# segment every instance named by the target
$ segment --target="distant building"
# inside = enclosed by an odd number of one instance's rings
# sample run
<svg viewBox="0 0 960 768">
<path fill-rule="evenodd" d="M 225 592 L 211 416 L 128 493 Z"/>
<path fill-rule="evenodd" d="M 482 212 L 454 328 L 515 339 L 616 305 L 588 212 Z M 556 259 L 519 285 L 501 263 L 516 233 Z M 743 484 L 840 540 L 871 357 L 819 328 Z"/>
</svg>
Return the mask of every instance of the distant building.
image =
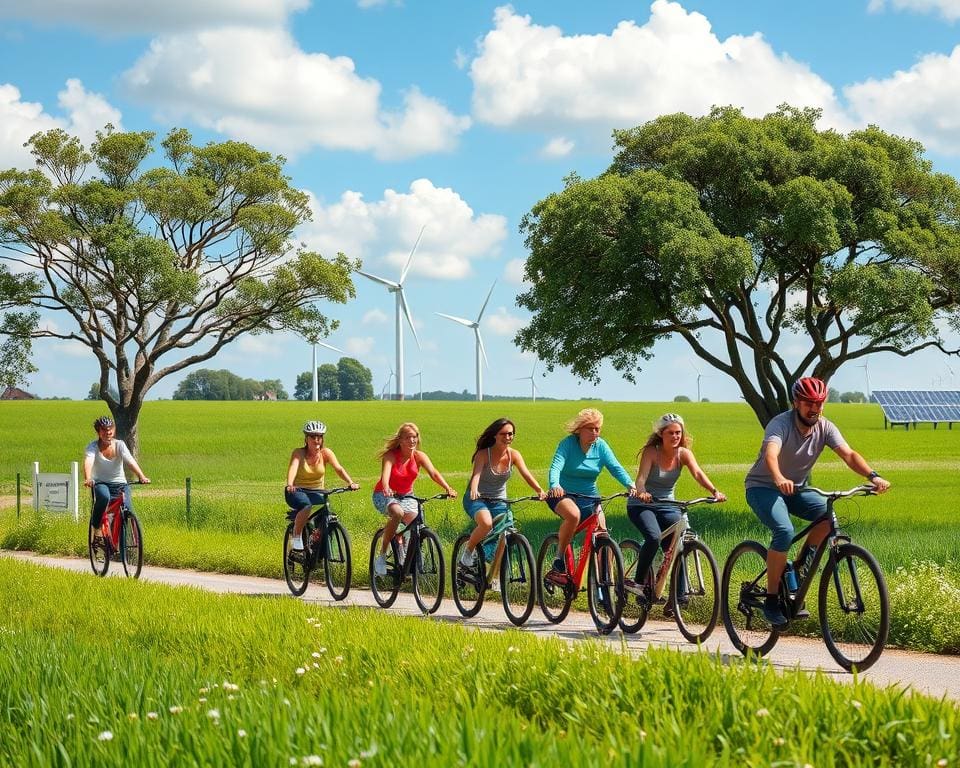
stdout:
<svg viewBox="0 0 960 768">
<path fill-rule="evenodd" d="M 37 399 L 36 396 L 16 387 L 8 386 L 0 396 L 0 400 L 28 400 Z"/>
<path fill-rule="evenodd" d="M 276 401 L 277 399 L 276 392 L 272 390 L 268 390 L 256 395 L 254 399 L 260 401 Z"/>
</svg>

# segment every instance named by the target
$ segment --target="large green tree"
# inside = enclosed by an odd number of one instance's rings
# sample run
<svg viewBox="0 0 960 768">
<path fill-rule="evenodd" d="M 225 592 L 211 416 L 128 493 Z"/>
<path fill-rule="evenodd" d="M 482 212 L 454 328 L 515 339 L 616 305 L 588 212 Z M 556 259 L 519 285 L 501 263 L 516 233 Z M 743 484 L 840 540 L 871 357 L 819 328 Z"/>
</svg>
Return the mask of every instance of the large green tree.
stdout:
<svg viewBox="0 0 960 768">
<path fill-rule="evenodd" d="M 670 114 L 633 129 L 615 132 L 616 155 L 610 168 L 595 179 L 568 178 L 564 189 L 538 202 L 520 225 L 530 252 L 524 272 L 532 287 L 517 299 L 534 317 L 516 338 L 550 365 L 568 365 L 578 375 L 595 381 L 601 361 L 608 360 L 630 380 L 659 340 L 677 336 L 700 358 L 733 379 L 762 424 L 789 406 L 789 386 L 805 373 L 828 380 L 844 363 L 882 351 L 907 356 L 931 346 L 956 356 L 939 335 L 940 320 L 957 329 L 960 276 L 959 188 L 954 178 L 933 172 L 920 144 L 871 127 L 844 135 L 816 127 L 820 112 L 783 107 L 760 119 L 748 118 L 735 108 L 716 108 L 706 117 Z"/>
<path fill-rule="evenodd" d="M 372 375 L 371 371 L 356 359 L 348 357 L 339 358 L 337 365 L 340 399 L 345 400 L 373 400 Z"/>
<path fill-rule="evenodd" d="M 137 450 L 137 420 L 146 394 L 161 379 L 212 357 L 244 334 L 292 330 L 302 335 L 324 337 L 337 326 L 319 310 L 318 301 L 343 303 L 355 293 L 349 274 L 357 265 L 340 253 L 330 259 L 296 246 L 290 239 L 296 227 L 310 218 L 307 194 L 293 188 L 283 170 L 285 160 L 236 141 L 195 145 L 186 130 L 174 129 L 161 142 L 163 161 L 159 167 L 141 168 L 154 152 L 152 132 L 117 133 L 108 125 L 88 150 L 61 129 L 35 135 L 28 141 L 37 169 L 0 171 L 0 310 L 9 310 L 0 328 L 12 340 L 51 338 L 86 344 L 100 365 L 100 391 L 116 420 L 119 433 Z M 37 310 L 54 315 L 56 323 L 37 325 Z"/>
</svg>

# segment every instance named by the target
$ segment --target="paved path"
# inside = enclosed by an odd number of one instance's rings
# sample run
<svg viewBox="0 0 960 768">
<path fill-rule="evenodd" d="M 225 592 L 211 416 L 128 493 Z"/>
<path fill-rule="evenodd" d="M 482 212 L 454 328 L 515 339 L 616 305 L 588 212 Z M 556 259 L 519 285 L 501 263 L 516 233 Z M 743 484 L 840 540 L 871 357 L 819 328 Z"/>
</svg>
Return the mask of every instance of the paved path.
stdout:
<svg viewBox="0 0 960 768">
<path fill-rule="evenodd" d="M 897 685 L 933 696 L 960 700 L 960 657 L 918 653 L 887 648 L 877 663 L 860 677 L 878 686 Z M 618 650 L 624 645 L 631 653 L 638 654 L 650 646 L 670 648 L 687 652 L 699 651 L 684 640 L 673 623 L 651 620 L 637 635 L 623 635 L 617 632 L 606 638 L 598 637 L 588 614 L 572 612 L 562 624 L 554 625 L 544 620 L 538 606 L 521 631 L 544 637 L 557 637 L 569 641 L 599 638 Z M 264 595 L 289 595 L 285 582 L 277 579 L 144 566 L 141 578 L 146 581 L 182 586 L 190 586 L 216 592 Z M 837 666 L 821 640 L 785 637 L 780 639 L 766 659 L 774 668 L 818 670 L 839 681 L 851 681 L 852 677 Z M 488 600 L 477 617 L 465 621 L 457 612 L 452 600 L 447 596 L 434 618 L 492 631 L 511 629 L 498 600 Z M 324 586 L 311 583 L 302 599 L 319 605 L 377 607 L 369 590 L 352 588 L 345 602 L 338 603 L 332 600 Z M 88 561 L 75 558 L 39 556 L 31 553 L 2 550 L 0 555 L 79 572 L 90 573 Z M 740 663 L 742 658 L 729 641 L 721 624 L 704 645 L 704 652 L 719 654 L 723 663 Z M 421 615 L 411 595 L 402 593 L 390 611 L 400 615 Z M 118 564 L 111 564 L 110 574 L 123 573 Z"/>
</svg>

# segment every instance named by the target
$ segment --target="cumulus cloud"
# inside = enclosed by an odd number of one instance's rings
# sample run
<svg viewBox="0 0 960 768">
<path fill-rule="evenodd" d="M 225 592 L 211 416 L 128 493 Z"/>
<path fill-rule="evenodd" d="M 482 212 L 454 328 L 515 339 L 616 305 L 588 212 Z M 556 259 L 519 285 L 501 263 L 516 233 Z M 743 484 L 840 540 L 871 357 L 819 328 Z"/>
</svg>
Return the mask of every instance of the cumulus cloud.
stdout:
<svg viewBox="0 0 960 768">
<path fill-rule="evenodd" d="M 375 79 L 359 76 L 352 58 L 304 52 L 286 30 L 226 27 L 157 38 L 143 56 L 123 76 L 124 84 L 132 96 L 156 109 L 165 121 L 187 118 L 220 133 L 292 155 L 314 147 L 373 152 L 379 159 L 401 159 L 425 153 L 451 151 L 456 145 L 460 134 L 470 126 L 470 117 L 453 115 L 444 105 L 413 87 L 404 92 L 402 109 L 392 110 L 381 105 L 381 86 Z"/>
<path fill-rule="evenodd" d="M 389 319 L 387 314 L 378 308 L 370 310 L 364 314 L 361 321 L 363 325 L 376 324 L 385 324 Z"/>
<path fill-rule="evenodd" d="M 79 79 L 66 80 L 65 88 L 58 95 L 58 103 L 65 116 L 57 117 L 46 112 L 42 104 L 23 100 L 19 89 L 11 84 L 0 84 L 0 167 L 30 168 L 34 166 L 33 159 L 24 143 L 35 133 L 60 128 L 79 137 L 87 146 L 94 139 L 96 130 L 101 129 L 109 122 L 121 130 L 121 113 L 109 104 L 103 96 L 87 91 Z"/>
<path fill-rule="evenodd" d="M 411 183 L 408 192 L 385 190 L 382 200 L 367 202 L 359 192 L 345 191 L 339 200 L 328 205 L 317 199 L 312 199 L 313 221 L 298 232 L 298 237 L 313 249 L 326 254 L 342 251 L 351 257 L 364 259 L 363 269 L 391 280 L 398 279 L 421 230 L 425 229 L 411 266 L 410 274 L 442 279 L 460 279 L 472 275 L 472 261 L 497 257 L 506 235 L 506 218 L 497 214 L 477 214 L 457 192 L 449 188 L 437 187 L 428 179 L 419 179 Z"/>
<path fill-rule="evenodd" d="M 923 57 L 909 70 L 896 72 L 887 79 L 873 79 L 846 87 L 844 93 L 852 109 L 864 123 L 876 123 L 888 131 L 918 139 L 927 147 L 947 154 L 960 155 L 960 79 L 960 46 L 956 46 L 949 55 L 931 54 Z"/>
<path fill-rule="evenodd" d="M 797 106 L 823 107 L 827 123 L 839 128 L 846 124 L 832 87 L 807 66 L 775 51 L 758 33 L 718 39 L 706 17 L 667 0 L 655 0 L 647 24 L 622 20 L 610 34 L 566 35 L 556 26 L 541 26 L 506 5 L 495 10 L 493 28 L 478 44 L 478 54 L 469 68 L 473 84 L 473 114 L 478 120 L 498 126 L 522 126 L 534 128 L 591 127 L 608 137 L 610 126 L 630 127 L 665 113 L 680 111 L 704 115 L 713 104 L 741 104 L 748 114 L 764 114 L 786 100 Z"/>
<path fill-rule="evenodd" d="M 491 315 L 484 321 L 484 325 L 491 331 L 498 336 L 513 337 L 526 324 L 526 320 L 511 314 L 506 307 L 502 306 L 497 308 L 495 313 Z"/>
<path fill-rule="evenodd" d="M 517 258 L 509 261 L 506 265 L 504 271 L 504 276 L 507 282 L 511 284 L 518 285 L 524 284 L 524 276 L 525 260 Z"/>
<path fill-rule="evenodd" d="M 960 18 L 960 0 L 870 0 L 868 7 L 869 12 L 880 12 L 885 10 L 888 4 L 895 10 L 922 13 L 931 13 L 938 14 L 949 21 L 954 21 Z"/>
<path fill-rule="evenodd" d="M 218 26 L 226 24 L 271 25 L 282 24 L 291 13 L 309 7 L 309 0 L 205 0 L 201 4 L 191 0 L 140 0 L 134 4 L 126 0 L 85 0 L 81 3 L 74 0 L 32 0 L 28 3 L 17 0 L 0 0 L 0 18 L 22 19 L 42 24 L 79 26 L 106 35 L 139 34 L 156 34 Z"/>
<path fill-rule="evenodd" d="M 542 156 L 549 158 L 557 158 L 564 157 L 570 154 L 576 144 L 573 141 L 565 137 L 555 137 L 547 142 L 541 151 Z"/>
<path fill-rule="evenodd" d="M 345 347 L 350 356 L 356 358 L 366 357 L 372 350 L 374 346 L 374 339 L 371 337 L 349 337 L 346 342 Z"/>
</svg>

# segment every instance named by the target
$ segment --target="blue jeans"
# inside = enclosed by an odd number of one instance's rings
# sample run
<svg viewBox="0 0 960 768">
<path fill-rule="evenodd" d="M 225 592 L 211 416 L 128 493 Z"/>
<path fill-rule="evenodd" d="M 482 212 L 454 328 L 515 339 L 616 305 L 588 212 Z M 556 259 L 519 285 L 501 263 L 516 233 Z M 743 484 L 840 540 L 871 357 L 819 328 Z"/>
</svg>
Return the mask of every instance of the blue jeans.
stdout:
<svg viewBox="0 0 960 768">
<path fill-rule="evenodd" d="M 680 520 L 681 515 L 678 508 L 664 505 L 650 505 L 639 503 L 631 504 L 628 500 L 627 513 L 630 520 L 642 533 L 644 541 L 638 554 L 636 576 L 628 576 L 641 583 L 654 560 L 658 546 L 666 553 L 675 538 L 675 533 L 660 541 L 662 531 Z"/>
<path fill-rule="evenodd" d="M 799 490 L 787 497 L 775 488 L 757 486 L 746 489 L 746 500 L 753 511 L 764 525 L 771 529 L 773 535 L 770 550 L 783 553 L 788 551 L 794 535 L 794 527 L 790 519 L 790 514 L 808 521 L 813 521 L 825 513 L 827 506 L 825 499 L 810 491 Z"/>
<path fill-rule="evenodd" d="M 129 510 L 133 510 L 129 483 L 111 483 L 95 481 L 92 488 L 93 506 L 91 513 L 90 522 L 90 528 L 99 528 L 103 514 L 111 499 L 118 497 L 122 492 L 125 496 Z"/>
</svg>

